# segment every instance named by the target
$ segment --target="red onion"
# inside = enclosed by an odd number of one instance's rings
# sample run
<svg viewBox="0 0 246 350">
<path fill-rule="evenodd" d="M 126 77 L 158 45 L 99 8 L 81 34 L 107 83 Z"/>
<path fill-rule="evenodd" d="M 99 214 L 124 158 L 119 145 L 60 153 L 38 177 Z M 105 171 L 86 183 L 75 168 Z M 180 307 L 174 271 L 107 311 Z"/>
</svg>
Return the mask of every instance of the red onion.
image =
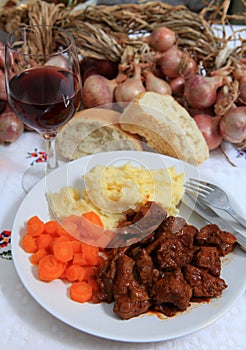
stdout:
<svg viewBox="0 0 246 350">
<path fill-rule="evenodd" d="M 192 108 L 187 108 L 188 111 L 191 116 L 194 117 L 197 115 L 203 114 L 208 115 L 211 117 L 215 117 L 213 116 L 215 115 L 213 107 L 206 108 L 202 109 L 194 108 L 190 107 Z M 217 117 L 217 114 L 216 115 Z"/>
<path fill-rule="evenodd" d="M 165 77 L 160 68 L 158 62 L 154 62 L 151 66 L 150 68 L 152 73 L 157 77 L 163 79 L 165 79 Z"/>
<path fill-rule="evenodd" d="M 106 60 L 100 60 L 92 58 L 84 58 L 80 63 L 80 69 L 83 82 L 91 75 L 95 74 L 99 74 L 104 76 L 108 79 L 113 79 L 117 76 L 118 72 L 118 68 L 117 63 Z"/>
<path fill-rule="evenodd" d="M 198 66 L 197 65 L 196 61 L 191 57 L 189 57 L 185 63 L 184 61 L 184 65 L 180 70 L 180 75 L 187 79 L 196 74 Z"/>
<path fill-rule="evenodd" d="M 0 100 L 8 101 L 7 100 L 6 86 L 5 81 L 5 75 L 2 69 L 0 69 Z"/>
<path fill-rule="evenodd" d="M 171 88 L 173 96 L 182 96 L 184 92 L 185 82 L 185 78 L 180 76 L 175 78 L 171 80 L 170 80 L 169 84 Z"/>
<path fill-rule="evenodd" d="M 159 52 L 163 52 L 165 51 L 175 44 L 176 40 L 176 36 L 175 32 L 166 27 L 161 27 L 154 29 L 154 31 L 148 36 L 146 40 L 153 49 Z"/>
<path fill-rule="evenodd" d="M 87 78 L 91 76 L 92 75 L 99 75 L 98 69 L 95 67 L 90 67 L 85 70 L 86 71 L 81 72 L 82 80 L 82 84 L 84 84 Z"/>
<path fill-rule="evenodd" d="M 134 74 L 133 76 L 129 78 L 129 77 L 123 82 L 118 85 L 115 90 L 115 98 L 118 103 L 123 102 L 129 103 L 133 98 L 141 92 L 145 92 L 146 90 L 144 86 L 143 85 L 141 78 L 141 70 L 139 66 L 135 64 L 134 68 L 135 68 Z"/>
<path fill-rule="evenodd" d="M 220 133 L 219 125 L 221 118 L 219 117 L 213 117 L 209 115 L 205 114 L 199 114 L 195 116 L 194 117 L 194 121 L 195 120 L 207 143 L 209 150 L 213 150 L 217 148 L 221 143 L 223 139 L 221 134 Z"/>
<path fill-rule="evenodd" d="M 97 69 L 96 62 L 98 60 L 91 58 L 87 57 L 80 61 L 80 70 L 82 81 L 83 84 L 87 78 L 92 75 L 99 74 L 98 67 Z"/>
<path fill-rule="evenodd" d="M 96 60 L 96 66 L 98 70 L 99 74 L 103 75 L 104 76 L 109 79 L 113 79 L 117 76 L 118 70 L 118 65 L 114 62 L 113 62 L 106 60 Z"/>
<path fill-rule="evenodd" d="M 114 91 L 117 85 L 116 81 L 114 80 L 109 80 L 103 76 L 102 76 L 98 74 L 94 74 L 87 78 L 83 86 L 82 91 L 82 103 L 83 103 L 85 107 L 89 108 L 103 105 L 113 103 L 114 101 Z"/>
<path fill-rule="evenodd" d="M 194 75 L 186 81 L 184 92 L 184 95 L 188 102 L 192 107 L 203 109 L 211 106 L 215 103 L 217 95 L 217 91 L 218 87 L 222 86 L 223 82 L 223 77 L 220 76 L 206 77 L 199 75 Z"/>
<path fill-rule="evenodd" d="M 145 70 L 144 72 L 143 70 L 143 74 L 145 78 L 145 86 L 147 91 L 153 91 L 162 94 L 167 94 L 171 95 L 172 91 L 170 85 L 164 80 L 157 77 L 150 71 Z"/>
<path fill-rule="evenodd" d="M 179 71 L 183 53 L 182 52 L 176 45 L 174 45 L 171 47 L 166 51 L 162 54 L 158 62 L 161 70 L 164 75 L 165 76 L 169 78 L 174 78 L 178 76 L 179 76 Z"/>
<path fill-rule="evenodd" d="M 5 46 L 1 40 L 0 43 L 0 69 L 3 69 L 4 68 L 5 56 Z"/>
<path fill-rule="evenodd" d="M 22 134 L 24 130 L 24 124 L 16 116 L 9 106 L 7 106 L 5 110 L 0 116 L 0 142 L 12 143 L 13 142 L 17 140 Z"/>
<path fill-rule="evenodd" d="M 246 138 L 246 107 L 242 106 L 238 107 L 234 107 L 232 108 L 227 112 L 225 113 L 221 120 L 220 125 L 220 131 L 223 138 L 225 140 L 232 143 L 239 143 L 243 142 Z"/>
</svg>

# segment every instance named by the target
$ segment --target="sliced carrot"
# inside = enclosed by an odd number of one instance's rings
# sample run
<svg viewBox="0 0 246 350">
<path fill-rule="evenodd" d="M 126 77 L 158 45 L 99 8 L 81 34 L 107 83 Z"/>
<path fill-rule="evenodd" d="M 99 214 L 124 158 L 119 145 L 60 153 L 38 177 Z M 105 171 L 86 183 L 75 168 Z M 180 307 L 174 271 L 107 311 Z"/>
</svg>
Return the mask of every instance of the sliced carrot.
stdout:
<svg viewBox="0 0 246 350">
<path fill-rule="evenodd" d="M 40 261 L 44 256 L 48 255 L 48 253 L 46 249 L 45 248 L 41 248 L 39 249 L 34 253 L 33 253 L 29 259 L 32 264 L 34 265 L 38 265 Z"/>
<path fill-rule="evenodd" d="M 75 253 L 73 259 L 73 264 L 80 266 L 83 266 L 87 265 L 83 254 L 81 253 Z"/>
<path fill-rule="evenodd" d="M 74 253 L 73 247 L 70 241 L 66 240 L 64 241 L 56 241 L 53 246 L 53 253 L 57 260 L 58 259 L 60 261 L 65 263 L 73 259 Z"/>
<path fill-rule="evenodd" d="M 27 233 L 28 233 L 33 236 L 37 236 L 43 233 L 44 231 L 44 222 L 37 216 L 32 216 L 28 221 L 26 227 Z"/>
<path fill-rule="evenodd" d="M 72 300 L 76 301 L 81 303 L 89 301 L 92 297 L 92 287 L 87 282 L 81 281 L 83 282 L 76 282 L 71 285 L 70 290 L 70 296 Z"/>
<path fill-rule="evenodd" d="M 71 238 L 71 235 L 65 230 L 63 226 L 59 225 L 58 226 L 56 231 L 56 235 L 61 236 L 66 236 L 70 238 Z"/>
<path fill-rule="evenodd" d="M 104 226 L 102 221 L 99 215 L 96 213 L 92 211 L 85 213 L 82 214 L 82 217 L 86 219 L 91 223 L 100 227 L 103 227 Z"/>
<path fill-rule="evenodd" d="M 46 282 L 54 280 L 60 277 L 64 271 L 66 265 L 62 262 L 56 259 L 53 254 L 48 254 L 41 259 L 38 265 L 38 271 L 39 277 L 41 281 L 46 281 Z"/>
<path fill-rule="evenodd" d="M 98 291 L 100 290 L 100 286 L 98 281 L 94 278 L 90 277 L 91 278 L 88 278 L 87 282 L 92 288 L 93 292 Z"/>
<path fill-rule="evenodd" d="M 52 236 L 56 234 L 57 230 L 59 225 L 57 221 L 53 220 L 51 220 L 45 223 L 44 224 L 44 232 L 47 234 L 52 235 Z"/>
<path fill-rule="evenodd" d="M 40 234 L 37 238 L 36 240 L 39 250 L 40 248 L 44 248 L 48 249 L 50 245 L 52 240 L 52 236 L 50 234 L 42 233 L 44 234 Z"/>
<path fill-rule="evenodd" d="M 86 273 L 86 271 L 84 267 L 78 265 L 72 264 L 66 270 L 66 276 L 69 281 L 74 282 L 79 281 L 83 281 Z"/>
<path fill-rule="evenodd" d="M 85 273 L 84 280 L 88 282 L 91 279 L 95 278 L 95 276 L 96 270 L 94 266 L 85 266 Z"/>
<path fill-rule="evenodd" d="M 67 222 L 63 223 L 64 227 L 67 232 L 68 233 L 72 236 L 78 237 L 78 226 L 77 224 L 72 222 L 66 221 Z"/>
<path fill-rule="evenodd" d="M 74 239 L 71 243 L 72 243 L 72 248 L 73 246 L 74 253 L 81 253 L 81 242 L 77 241 L 79 240 Z"/>
<path fill-rule="evenodd" d="M 38 246 L 36 242 L 36 240 L 31 234 L 27 233 L 23 236 L 21 243 L 23 250 L 27 253 L 33 253 L 37 251 L 38 250 Z"/>
<path fill-rule="evenodd" d="M 48 282 L 59 278 L 73 283 L 70 290 L 71 298 L 76 301 L 83 302 L 91 300 L 93 292 L 99 289 L 99 285 L 96 279 L 96 275 L 97 267 L 105 260 L 99 254 L 99 247 L 82 242 L 68 232 L 65 227 L 54 220 L 51 220 L 45 223 L 36 216 L 32 216 L 27 222 L 26 227 L 26 233 L 23 237 L 21 242 L 23 249 L 28 253 L 32 253 L 29 259 L 32 264 L 37 266 L 39 278 L 42 281 Z M 103 231 L 103 226 L 100 217 L 94 212 L 85 213 L 85 217 L 81 216 L 72 215 L 66 218 L 66 223 L 72 227 L 77 227 L 79 234 L 90 235 L 93 244 Z M 83 234 L 83 226 L 86 221 L 86 229 Z"/>
<path fill-rule="evenodd" d="M 83 256 L 85 261 L 85 265 L 97 265 L 98 259 L 98 255 L 99 251 L 98 247 L 93 246 L 83 243 L 81 243 L 81 247 L 82 253 Z"/>
<path fill-rule="evenodd" d="M 103 228 L 103 224 L 100 217 L 94 212 L 90 212 L 82 214 L 81 219 L 81 223 L 79 227 L 79 233 L 81 237 L 82 238 L 86 238 L 88 243 L 89 241 L 91 244 L 95 244 L 96 240 L 102 235 L 104 229 Z"/>
<path fill-rule="evenodd" d="M 78 237 L 79 235 L 81 219 L 80 216 L 74 215 L 70 215 L 62 220 L 62 226 L 67 232 L 69 234 L 74 237 Z"/>
</svg>

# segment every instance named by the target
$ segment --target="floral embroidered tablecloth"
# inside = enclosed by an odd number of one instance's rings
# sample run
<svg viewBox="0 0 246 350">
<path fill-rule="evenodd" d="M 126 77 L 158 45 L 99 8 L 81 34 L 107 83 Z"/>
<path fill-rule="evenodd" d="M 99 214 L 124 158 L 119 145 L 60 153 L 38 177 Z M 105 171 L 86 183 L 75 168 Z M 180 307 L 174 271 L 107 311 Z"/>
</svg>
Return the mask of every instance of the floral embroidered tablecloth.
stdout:
<svg viewBox="0 0 246 350">
<path fill-rule="evenodd" d="M 142 344 L 132 343 L 121 343 L 97 338 L 74 329 L 56 319 L 38 305 L 28 293 L 17 275 L 11 256 L 11 228 L 18 208 L 26 194 L 22 188 L 21 181 L 23 173 L 31 166 L 38 166 L 38 163 L 46 161 L 46 156 L 44 143 L 36 133 L 26 132 L 18 141 L 10 145 L 0 145 L 0 207 L 1 211 L 0 220 L 0 322 L 1 326 L 0 349 L 4 349 L 8 347 L 12 350 L 37 350 L 50 349 L 54 350 L 81 349 L 126 349 L 157 350 L 169 349 L 182 350 L 186 349 L 193 350 L 199 349 L 204 350 L 210 349 L 223 350 L 244 350 L 246 345 L 246 291 L 237 299 L 229 311 L 220 319 L 201 330 L 180 338 L 163 342 Z M 204 174 L 215 179 L 236 198 L 238 207 L 242 214 L 246 217 L 246 152 L 237 150 L 229 144 L 224 143 L 221 150 L 217 150 L 211 153 L 210 159 L 200 166 Z"/>
</svg>

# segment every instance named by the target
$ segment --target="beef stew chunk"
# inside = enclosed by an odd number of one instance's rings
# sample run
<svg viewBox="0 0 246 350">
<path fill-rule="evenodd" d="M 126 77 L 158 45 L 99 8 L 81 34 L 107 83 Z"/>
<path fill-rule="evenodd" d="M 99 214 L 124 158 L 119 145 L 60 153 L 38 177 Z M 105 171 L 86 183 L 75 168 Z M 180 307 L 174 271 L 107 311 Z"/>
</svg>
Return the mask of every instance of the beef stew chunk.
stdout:
<svg viewBox="0 0 246 350">
<path fill-rule="evenodd" d="M 113 292 L 115 300 L 114 308 L 113 311 L 117 314 L 123 319 L 128 319 L 146 312 L 150 306 L 149 297 L 146 286 L 142 284 L 137 281 L 137 276 L 134 271 L 135 265 L 135 261 L 126 255 L 124 254 L 119 256 L 117 263 L 117 274 L 113 288 Z"/>
<path fill-rule="evenodd" d="M 218 249 L 215 247 L 209 247 L 203 246 L 205 247 L 200 247 L 195 256 L 194 261 L 194 265 L 203 269 L 204 269 L 212 275 L 218 277 L 220 276 L 221 268 L 221 262 Z"/>
<path fill-rule="evenodd" d="M 189 306 L 190 300 L 192 296 L 192 289 L 190 285 L 186 281 L 180 269 L 177 269 L 170 272 L 164 273 L 163 277 L 158 280 L 152 287 L 150 293 L 153 298 L 155 304 L 160 305 L 164 303 L 171 303 L 178 307 L 179 310 L 185 310 Z"/>
<path fill-rule="evenodd" d="M 215 297 L 221 295 L 223 288 L 224 290 L 227 286 L 225 282 L 222 278 L 212 276 L 207 272 L 206 271 L 195 266 L 194 266 L 187 264 L 184 268 L 184 276 L 187 282 L 191 285 L 193 292 L 193 296 L 196 297 Z"/>
<path fill-rule="evenodd" d="M 228 232 L 224 231 L 221 231 L 217 225 L 213 224 L 209 224 L 202 228 L 201 228 L 200 232 L 196 235 L 196 241 L 198 245 L 215 246 L 218 250 L 221 256 L 224 256 L 233 250 L 234 246 L 235 246 L 236 240 L 235 236 L 234 236 Z"/>
<path fill-rule="evenodd" d="M 133 244 L 118 248 L 108 249 L 108 258 L 101 266 L 98 273 L 98 280 L 101 287 L 98 293 L 98 299 L 109 303 L 114 302 L 113 312 L 123 319 L 128 319 L 150 311 L 157 311 L 169 316 L 173 316 L 179 311 L 184 311 L 195 298 L 209 298 L 219 296 L 227 286 L 225 281 L 220 277 L 221 265 L 221 257 L 232 251 L 235 245 L 236 239 L 232 234 L 221 230 L 215 225 L 207 225 L 199 230 L 186 222 L 183 218 L 175 217 L 166 217 L 165 213 L 157 203 L 149 202 L 135 214 L 132 210 L 127 219 L 126 231 L 133 224 L 140 228 L 141 233 L 139 237 L 134 232 L 135 240 Z M 140 218 L 141 224 L 136 221 Z M 150 220 L 153 214 L 153 221 Z"/>
</svg>

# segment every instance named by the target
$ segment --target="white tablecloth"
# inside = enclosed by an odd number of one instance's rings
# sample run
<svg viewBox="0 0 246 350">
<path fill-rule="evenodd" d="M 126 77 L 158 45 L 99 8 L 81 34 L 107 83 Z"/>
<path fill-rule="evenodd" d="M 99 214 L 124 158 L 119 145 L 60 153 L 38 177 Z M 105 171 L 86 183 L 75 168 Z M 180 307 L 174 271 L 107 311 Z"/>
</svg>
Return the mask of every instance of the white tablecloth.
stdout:
<svg viewBox="0 0 246 350">
<path fill-rule="evenodd" d="M 25 195 L 21 185 L 22 176 L 26 169 L 32 165 L 37 167 L 37 161 L 43 161 L 42 155 L 37 152 L 45 150 L 44 143 L 36 133 L 25 132 L 18 141 L 10 145 L 0 145 L 0 207 L 1 211 L 0 220 L 1 243 L 0 248 L 0 322 L 1 326 L 0 349 L 22 350 L 61 350 L 82 349 L 86 350 L 95 349 L 161 350 L 168 349 L 183 350 L 187 349 L 192 350 L 214 350 L 244 350 L 246 346 L 246 292 L 237 299 L 231 308 L 223 317 L 201 330 L 180 338 L 163 342 L 143 344 L 137 343 L 122 343 L 98 338 L 74 329 L 55 318 L 45 310 L 31 297 L 22 284 L 16 272 L 11 256 L 11 245 L 8 239 L 8 233 L 11 229 L 16 212 Z M 211 153 L 210 159 L 200 166 L 204 173 L 224 186 L 236 201 L 239 210 L 246 216 L 246 153 L 237 151 L 229 144 L 224 144 L 223 149 L 230 158 L 230 164 L 222 152 L 218 150 Z"/>
</svg>

